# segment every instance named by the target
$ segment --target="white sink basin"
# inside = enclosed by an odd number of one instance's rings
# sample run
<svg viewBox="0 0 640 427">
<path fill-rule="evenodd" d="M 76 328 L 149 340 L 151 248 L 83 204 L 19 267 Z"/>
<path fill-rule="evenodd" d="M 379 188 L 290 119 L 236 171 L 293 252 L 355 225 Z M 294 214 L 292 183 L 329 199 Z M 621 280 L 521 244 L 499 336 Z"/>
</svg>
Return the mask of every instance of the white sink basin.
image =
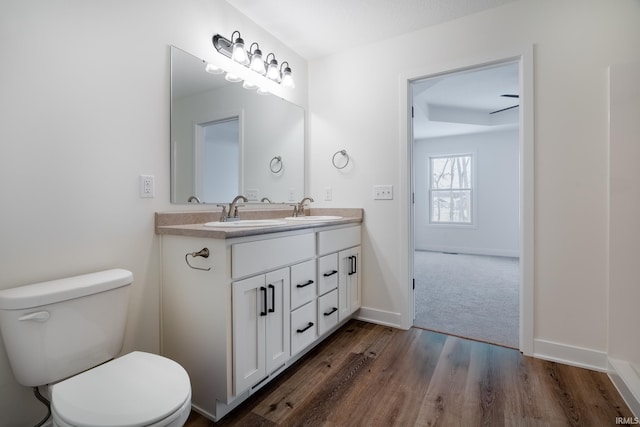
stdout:
<svg viewBox="0 0 640 427">
<path fill-rule="evenodd" d="M 263 219 L 257 219 L 255 220 L 247 220 L 231 221 L 223 222 L 217 221 L 205 223 L 204 226 L 208 227 L 229 228 L 256 227 L 273 226 L 284 225 L 287 223 L 281 220 Z"/>
<path fill-rule="evenodd" d="M 317 215 L 313 216 L 306 216 L 292 217 L 288 217 L 284 218 L 287 220 L 296 221 L 329 221 L 338 220 L 343 218 L 342 216 L 320 215 Z"/>
</svg>

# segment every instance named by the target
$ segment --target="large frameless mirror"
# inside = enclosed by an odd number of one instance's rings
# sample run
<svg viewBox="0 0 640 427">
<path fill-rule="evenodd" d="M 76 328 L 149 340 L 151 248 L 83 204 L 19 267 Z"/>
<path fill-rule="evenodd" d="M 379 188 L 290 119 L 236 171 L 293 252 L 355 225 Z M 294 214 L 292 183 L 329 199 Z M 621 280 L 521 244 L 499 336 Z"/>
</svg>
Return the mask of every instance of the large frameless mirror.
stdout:
<svg viewBox="0 0 640 427">
<path fill-rule="evenodd" d="M 301 200 L 304 192 L 304 110 L 298 106 L 272 95 L 260 95 L 254 90 L 243 89 L 242 84 L 225 81 L 224 74 L 211 74 L 205 71 L 206 62 L 182 50 L 171 46 L 171 203 L 186 204 L 191 200 L 203 203 L 229 203 L 237 194 L 244 194 L 250 202 L 279 203 Z"/>
</svg>

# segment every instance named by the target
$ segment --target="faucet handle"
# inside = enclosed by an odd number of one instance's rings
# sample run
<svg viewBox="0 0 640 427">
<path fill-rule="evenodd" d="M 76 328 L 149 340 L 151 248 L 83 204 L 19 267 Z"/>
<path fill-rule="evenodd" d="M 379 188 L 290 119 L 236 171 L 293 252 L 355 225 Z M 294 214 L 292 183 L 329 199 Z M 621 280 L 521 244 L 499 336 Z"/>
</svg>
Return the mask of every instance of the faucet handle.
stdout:
<svg viewBox="0 0 640 427">
<path fill-rule="evenodd" d="M 222 222 L 226 222 L 227 218 L 227 206 L 222 204 L 217 204 L 217 206 L 222 208 L 222 210 L 221 215 L 219 221 Z"/>
<path fill-rule="evenodd" d="M 234 208 L 233 214 L 232 212 L 229 212 L 229 216 L 233 215 L 234 218 L 238 218 L 239 216 L 238 209 L 239 207 L 243 207 L 246 205 L 240 204 L 236 204 Z"/>
<path fill-rule="evenodd" d="M 298 205 L 296 204 L 290 204 L 291 207 L 293 207 L 293 211 L 292 215 L 293 217 L 297 217 L 298 215 Z"/>
</svg>

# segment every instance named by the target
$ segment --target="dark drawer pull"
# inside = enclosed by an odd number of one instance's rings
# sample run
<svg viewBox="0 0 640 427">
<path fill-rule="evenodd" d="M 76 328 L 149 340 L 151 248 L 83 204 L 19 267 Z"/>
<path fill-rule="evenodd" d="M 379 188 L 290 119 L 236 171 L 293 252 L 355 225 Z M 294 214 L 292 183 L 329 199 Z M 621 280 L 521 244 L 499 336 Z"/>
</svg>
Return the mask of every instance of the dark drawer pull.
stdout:
<svg viewBox="0 0 640 427">
<path fill-rule="evenodd" d="M 332 270 L 331 272 L 325 273 L 322 275 L 325 277 L 329 277 L 333 275 L 338 273 L 338 271 L 336 270 Z"/>
<path fill-rule="evenodd" d="M 309 329 L 310 328 L 314 326 L 314 324 L 313 322 L 309 322 L 307 326 L 301 329 L 297 329 L 297 333 L 303 333 Z"/>
<path fill-rule="evenodd" d="M 314 281 L 313 280 L 309 280 L 309 281 L 305 283 L 299 284 L 296 285 L 297 288 L 303 288 L 310 285 L 314 283 Z"/>
<path fill-rule="evenodd" d="M 329 312 L 324 313 L 324 316 L 329 316 L 338 310 L 338 308 L 337 307 L 333 307 Z"/>
</svg>

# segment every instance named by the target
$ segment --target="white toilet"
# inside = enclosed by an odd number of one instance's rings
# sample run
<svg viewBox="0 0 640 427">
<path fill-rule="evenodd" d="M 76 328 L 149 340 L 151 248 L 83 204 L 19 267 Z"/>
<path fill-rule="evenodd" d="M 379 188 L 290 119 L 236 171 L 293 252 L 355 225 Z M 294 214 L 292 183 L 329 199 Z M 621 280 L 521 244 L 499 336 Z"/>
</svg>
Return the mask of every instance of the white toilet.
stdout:
<svg viewBox="0 0 640 427">
<path fill-rule="evenodd" d="M 135 352 L 113 359 L 121 349 L 123 343 L 129 288 L 133 281 L 132 273 L 121 268 L 25 286 L 0 291 L 0 330 L 13 373 L 20 384 L 31 387 L 49 385 L 53 426 L 137 427 L 142 426 L 165 427 L 183 426 L 189 415 L 191 407 L 191 386 L 187 372 L 176 362 L 154 354 Z"/>
</svg>

